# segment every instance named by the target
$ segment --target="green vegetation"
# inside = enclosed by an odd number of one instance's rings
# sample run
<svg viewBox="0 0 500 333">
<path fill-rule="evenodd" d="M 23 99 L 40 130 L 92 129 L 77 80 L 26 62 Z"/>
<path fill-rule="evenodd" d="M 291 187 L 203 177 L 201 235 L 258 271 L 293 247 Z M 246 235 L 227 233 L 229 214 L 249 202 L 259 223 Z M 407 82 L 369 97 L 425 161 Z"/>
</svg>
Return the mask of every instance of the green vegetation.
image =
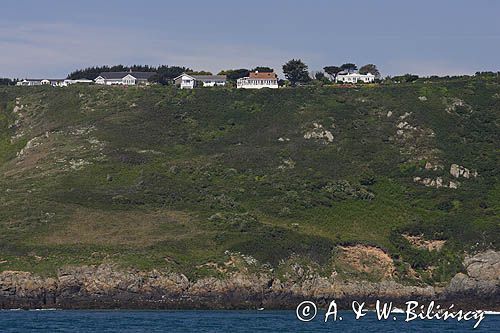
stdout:
<svg viewBox="0 0 500 333">
<path fill-rule="evenodd" d="M 166 268 L 198 276 L 209 273 L 196 267 L 208 262 L 223 262 L 225 250 L 242 253 L 274 266 L 294 256 L 308 260 L 328 271 L 336 245 L 365 244 L 380 247 L 393 257 L 402 274 L 411 267 L 429 281 L 444 281 L 461 269 L 460 262 L 464 253 L 499 247 L 500 185 L 499 174 L 500 81 L 494 76 L 461 79 L 365 86 L 358 88 L 319 87 L 285 88 L 277 90 L 244 91 L 226 88 L 183 90 L 163 86 L 133 87 L 72 86 L 65 88 L 39 87 L 0 87 L 0 269 L 23 269 L 50 275 L 62 265 L 108 262 L 145 269 Z M 431 251 L 414 246 L 404 237 L 407 233 L 429 240 L 446 240 L 443 249 Z M 459 181 L 458 189 L 429 187 L 414 181 L 414 177 Z M 449 172 L 451 163 L 479 172 L 477 177 L 455 179 Z M 400 122 L 409 123 L 398 135 Z M 425 168 L 428 162 L 439 168 Z"/>
<path fill-rule="evenodd" d="M 13 80 L 9 78 L 1 78 L 0 76 L 0 86 L 7 85 L 15 85 L 16 81 L 17 80 Z"/>
<path fill-rule="evenodd" d="M 336 66 L 326 66 L 323 68 L 325 73 L 329 75 L 333 81 L 334 81 L 336 77 L 342 70 L 340 67 Z"/>
<path fill-rule="evenodd" d="M 250 70 L 242 68 L 243 69 L 233 69 L 223 70 L 218 73 L 218 75 L 226 75 L 227 79 L 230 84 L 234 84 L 239 78 L 248 77 L 251 71 L 252 72 L 256 72 L 254 71 L 263 72 L 271 72 L 275 71 L 272 68 L 264 66 L 258 66 Z"/>
<path fill-rule="evenodd" d="M 380 73 L 376 65 L 372 64 L 366 64 L 359 69 L 359 73 L 362 74 L 366 74 L 370 73 L 374 75 L 376 78 L 380 78 Z"/>
<path fill-rule="evenodd" d="M 308 83 L 311 79 L 308 72 L 308 67 L 302 60 L 298 59 L 292 59 L 284 64 L 282 68 L 285 76 L 292 86 L 299 84 L 303 84 Z"/>
</svg>

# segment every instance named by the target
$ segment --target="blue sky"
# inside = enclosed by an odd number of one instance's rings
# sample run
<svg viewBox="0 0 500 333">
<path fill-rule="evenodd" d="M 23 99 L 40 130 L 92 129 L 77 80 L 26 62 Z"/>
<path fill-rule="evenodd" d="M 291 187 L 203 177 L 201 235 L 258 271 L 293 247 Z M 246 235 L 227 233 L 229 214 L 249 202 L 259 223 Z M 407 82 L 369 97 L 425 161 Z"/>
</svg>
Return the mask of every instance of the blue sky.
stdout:
<svg viewBox="0 0 500 333">
<path fill-rule="evenodd" d="M 492 0 L 348 0 L 254 0 L 250 1 L 228 0 L 191 0 L 187 1 L 151 0 L 73 0 L 3 0 L 0 10 L 0 77 L 62 77 L 74 69 L 93 65 L 112 64 L 157 64 L 179 65 L 216 72 L 229 68 L 248 68 L 259 65 L 270 66 L 280 71 L 282 64 L 292 58 L 300 58 L 309 65 L 310 70 L 320 70 L 323 66 L 354 62 L 358 64 L 374 63 L 378 65 L 383 75 L 403 74 L 408 72 L 424 75 L 436 74 L 440 75 L 471 73 L 483 70 L 500 70 L 500 1 Z"/>
</svg>

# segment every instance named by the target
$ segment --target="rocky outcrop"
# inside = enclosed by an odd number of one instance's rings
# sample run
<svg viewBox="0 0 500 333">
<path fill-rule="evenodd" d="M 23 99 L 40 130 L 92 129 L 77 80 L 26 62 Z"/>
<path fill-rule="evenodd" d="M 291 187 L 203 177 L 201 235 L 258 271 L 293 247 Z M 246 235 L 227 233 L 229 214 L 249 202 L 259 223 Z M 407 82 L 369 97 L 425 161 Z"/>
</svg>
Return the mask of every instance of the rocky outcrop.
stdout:
<svg viewBox="0 0 500 333">
<path fill-rule="evenodd" d="M 402 236 L 413 246 L 419 249 L 430 251 L 439 251 L 442 249 L 446 242 L 446 240 L 441 240 L 437 239 L 433 240 L 428 240 L 423 237 L 423 235 L 415 235 L 403 234 Z"/>
<path fill-rule="evenodd" d="M 460 186 L 460 182 L 456 180 L 451 180 L 447 181 L 443 180 L 443 177 L 436 177 L 435 179 L 428 177 L 422 177 L 416 176 L 412 179 L 415 183 L 419 183 L 425 185 L 426 187 L 445 188 L 456 189 Z M 457 164 L 451 164 L 450 169 L 450 175 L 457 179 L 462 177 L 466 179 L 478 177 L 479 173 L 475 170 L 471 170 Z M 425 164 L 425 170 L 431 170 L 436 171 L 442 169 L 442 165 L 435 165 L 429 162 Z"/>
<path fill-rule="evenodd" d="M 461 294 L 472 299 L 480 297 L 486 299 L 498 302 L 500 294 L 500 252 L 488 251 L 472 256 L 466 257 L 463 264 L 466 268 L 466 274 L 460 273 L 453 278 L 447 288 L 446 293 L 450 295 L 456 295 Z"/>
<path fill-rule="evenodd" d="M 459 182 L 450 180 L 449 182 L 445 182 L 442 177 L 438 177 L 434 178 L 426 177 L 422 178 L 422 177 L 417 176 L 413 178 L 413 182 L 421 184 L 427 187 L 431 187 L 439 189 L 440 188 L 444 188 L 457 189 L 460 184 Z"/>
<path fill-rule="evenodd" d="M 294 308 L 298 301 L 305 299 L 315 300 L 320 303 L 335 299 L 344 304 L 350 300 L 357 299 L 369 302 L 379 299 L 403 302 L 410 299 L 433 300 L 437 299 L 457 303 L 463 306 L 479 306 L 489 308 L 498 308 L 500 265 L 500 252 L 489 251 L 466 259 L 465 263 L 467 270 L 466 274 L 457 274 L 446 288 L 427 286 L 407 286 L 390 279 L 379 282 L 357 281 L 347 281 L 339 279 L 335 276 L 321 277 L 315 274 L 301 274 L 289 276 L 284 281 L 272 275 L 271 271 L 265 273 L 235 272 L 223 278 L 207 277 L 192 281 L 182 274 L 154 270 L 147 272 L 132 270 L 122 270 L 112 265 L 87 266 L 63 269 L 53 278 L 43 278 L 27 272 L 7 271 L 0 273 L 0 308 L 41 308 L 45 307 L 72 308 L 251 308 L 263 306 L 267 308 Z"/>
<path fill-rule="evenodd" d="M 468 179 L 472 177 L 475 178 L 478 176 L 478 172 L 474 170 L 468 170 L 470 169 L 464 167 L 457 164 L 452 164 L 450 167 L 450 173 L 453 177 L 458 178 L 462 177 Z"/>
<path fill-rule="evenodd" d="M 328 130 L 324 128 L 321 124 L 314 122 L 311 129 L 310 129 L 304 133 L 304 139 L 309 140 L 309 139 L 313 139 L 321 143 L 326 144 L 333 142 L 334 137 L 332 133 Z"/>
<path fill-rule="evenodd" d="M 433 129 L 418 125 L 414 120 L 411 112 L 406 112 L 399 116 L 394 124 L 396 132 L 390 139 L 394 141 L 399 147 L 401 154 L 407 157 L 410 162 L 419 162 L 424 160 L 433 165 L 439 166 L 436 168 L 441 168 L 442 162 L 440 159 L 441 152 L 435 148 L 435 141 L 436 134 Z"/>
<path fill-rule="evenodd" d="M 456 113 L 459 108 L 465 109 L 466 113 L 471 113 L 473 108 L 462 100 L 454 97 L 455 98 L 445 98 L 444 97 L 443 102 L 445 105 L 445 109 L 447 113 L 452 114 Z"/>
<path fill-rule="evenodd" d="M 380 248 L 363 245 L 356 245 L 352 246 L 340 246 L 335 260 L 344 267 L 348 267 L 358 272 L 369 274 L 369 275 L 383 279 L 389 279 L 394 277 L 395 269 L 394 263 L 391 257 Z"/>
<path fill-rule="evenodd" d="M 266 274 L 249 274 L 235 273 L 223 279 L 211 277 L 203 278 L 196 281 L 189 281 L 184 275 L 154 271 L 148 273 L 118 271 L 108 264 L 95 267 L 80 267 L 60 272 L 56 278 L 43 278 L 24 272 L 7 271 L 0 274 L 0 308 L 18 307 L 105 308 L 135 307 L 148 308 L 245 308 L 263 306 L 270 308 L 281 308 L 294 307 L 298 299 L 345 299 L 355 297 L 367 299 L 379 298 L 400 299 L 416 296 L 431 297 L 435 295 L 432 287 L 424 287 L 404 286 L 393 281 L 385 281 L 380 283 L 336 281 L 335 279 L 316 276 L 309 276 L 299 281 L 293 280 L 281 281 Z"/>
</svg>

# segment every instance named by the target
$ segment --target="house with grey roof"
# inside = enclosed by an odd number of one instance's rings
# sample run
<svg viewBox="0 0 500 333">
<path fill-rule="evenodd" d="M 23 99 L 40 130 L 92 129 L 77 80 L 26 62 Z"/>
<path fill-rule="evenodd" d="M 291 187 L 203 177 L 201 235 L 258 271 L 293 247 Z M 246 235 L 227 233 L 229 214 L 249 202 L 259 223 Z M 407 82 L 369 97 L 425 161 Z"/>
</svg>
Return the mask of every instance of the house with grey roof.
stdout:
<svg viewBox="0 0 500 333">
<path fill-rule="evenodd" d="M 21 81 L 19 81 L 15 84 L 18 86 L 34 86 L 45 85 L 58 86 L 62 86 L 64 81 L 64 79 L 24 79 Z"/>
<path fill-rule="evenodd" d="M 222 86 L 226 86 L 227 76 L 225 75 L 195 75 L 184 73 L 173 79 L 175 84 L 182 89 L 192 89 L 197 86 L 207 87 Z"/>
<path fill-rule="evenodd" d="M 43 84 L 41 83 L 42 79 L 23 79 L 22 81 L 19 81 L 15 84 L 18 86 L 37 86 Z"/>
<path fill-rule="evenodd" d="M 150 78 L 157 73 L 151 72 L 134 72 L 130 71 L 128 72 L 103 72 L 94 80 L 96 84 L 109 85 L 133 85 L 148 84 Z"/>
</svg>

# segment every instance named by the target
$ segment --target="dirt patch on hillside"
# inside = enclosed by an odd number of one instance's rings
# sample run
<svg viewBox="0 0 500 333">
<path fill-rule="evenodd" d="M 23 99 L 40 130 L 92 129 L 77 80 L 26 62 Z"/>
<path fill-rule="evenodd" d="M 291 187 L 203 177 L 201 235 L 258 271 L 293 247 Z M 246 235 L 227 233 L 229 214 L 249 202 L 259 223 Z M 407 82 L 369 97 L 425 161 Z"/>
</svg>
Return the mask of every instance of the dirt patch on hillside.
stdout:
<svg viewBox="0 0 500 333">
<path fill-rule="evenodd" d="M 380 279 L 391 278 L 394 276 L 395 270 L 394 264 L 392 258 L 380 248 L 362 245 L 357 245 L 355 246 L 339 246 L 335 261 L 337 269 L 342 270 L 347 273 L 359 273 L 366 274 L 371 277 Z"/>
<path fill-rule="evenodd" d="M 405 234 L 401 235 L 407 240 L 409 241 L 411 245 L 420 249 L 422 249 L 430 251 L 440 251 L 445 244 L 447 240 L 427 240 L 422 237 L 424 236 L 417 236 Z"/>
</svg>

